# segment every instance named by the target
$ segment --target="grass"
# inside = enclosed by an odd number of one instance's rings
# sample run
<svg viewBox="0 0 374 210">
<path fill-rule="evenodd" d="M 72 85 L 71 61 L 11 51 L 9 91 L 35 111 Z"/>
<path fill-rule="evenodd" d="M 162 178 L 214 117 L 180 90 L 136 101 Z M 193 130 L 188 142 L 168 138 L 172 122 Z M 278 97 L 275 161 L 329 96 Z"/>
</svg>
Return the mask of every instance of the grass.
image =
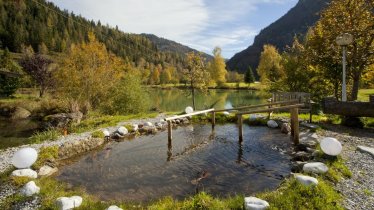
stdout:
<svg viewBox="0 0 374 210">
<path fill-rule="evenodd" d="M 42 147 L 38 153 L 38 157 L 37 161 L 32 165 L 33 169 L 37 170 L 41 168 L 45 163 L 49 161 L 54 162 L 58 157 L 58 146 L 52 146 L 48 147 Z"/>
<path fill-rule="evenodd" d="M 35 143 L 35 144 L 44 142 L 45 141 L 52 141 L 56 140 L 60 135 L 61 137 L 61 132 L 59 130 L 52 128 L 50 128 L 44 131 L 39 132 L 39 131 L 33 134 L 30 138 L 30 143 Z"/>
<path fill-rule="evenodd" d="M 270 206 L 269 210 L 277 209 L 298 210 L 321 209 L 327 210 L 331 209 L 344 209 L 340 204 L 341 196 L 333 188 L 331 184 L 321 179 L 318 180 L 319 182 L 317 186 L 304 186 L 300 184 L 294 179 L 286 180 L 276 191 L 261 193 L 256 196 L 269 202 Z"/>
<path fill-rule="evenodd" d="M 100 130 L 97 130 L 95 131 L 91 134 L 93 138 L 104 138 L 105 137 L 104 133 Z"/>
<path fill-rule="evenodd" d="M 374 95 L 374 89 L 360 89 L 358 93 L 358 99 L 359 101 L 368 102 L 369 100 L 369 95 Z"/>
</svg>

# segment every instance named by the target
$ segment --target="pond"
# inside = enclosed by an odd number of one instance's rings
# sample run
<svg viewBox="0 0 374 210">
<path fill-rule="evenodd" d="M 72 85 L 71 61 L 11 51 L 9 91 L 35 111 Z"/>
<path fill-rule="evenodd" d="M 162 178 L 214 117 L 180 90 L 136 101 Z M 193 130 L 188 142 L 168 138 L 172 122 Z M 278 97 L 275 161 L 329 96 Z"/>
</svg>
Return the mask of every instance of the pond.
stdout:
<svg viewBox="0 0 374 210">
<path fill-rule="evenodd" d="M 29 119 L 19 120 L 10 120 L 7 118 L 0 117 L 0 150 L 3 149 L 10 147 L 13 147 L 29 143 L 29 138 L 34 132 L 38 130 L 39 126 L 39 123 L 35 121 Z"/>
<path fill-rule="evenodd" d="M 234 124 L 218 125 L 213 133 L 210 125 L 195 124 L 185 127 L 180 127 L 173 131 L 173 140 L 168 143 L 167 132 L 164 131 L 152 136 L 143 136 L 121 142 L 112 142 L 106 145 L 104 149 L 97 151 L 93 151 L 74 160 L 60 169 L 57 178 L 67 182 L 74 186 L 84 187 L 87 191 L 105 200 L 119 200 L 139 202 L 150 202 L 166 196 L 171 196 L 179 200 L 203 190 L 215 196 L 225 197 L 230 195 L 241 194 L 249 195 L 253 193 L 276 188 L 285 176 L 290 174 L 290 157 L 288 152 L 291 147 L 289 136 L 282 133 L 278 130 L 265 127 L 254 127 L 244 126 L 244 140 L 240 144 L 238 140 L 238 127 Z"/>
<path fill-rule="evenodd" d="M 252 105 L 256 104 L 265 103 L 267 100 L 260 96 L 258 91 L 248 90 L 234 90 L 212 89 L 206 94 L 200 93 L 202 92 L 197 92 L 195 97 L 196 103 L 196 109 L 201 110 L 211 108 L 215 108 L 219 109 L 236 107 Z M 182 111 L 188 106 L 192 106 L 192 97 L 190 93 L 192 91 L 185 89 L 167 89 L 152 88 L 148 89 L 150 97 L 152 102 L 152 106 L 157 108 L 162 111 L 173 112 L 177 112 Z"/>
</svg>

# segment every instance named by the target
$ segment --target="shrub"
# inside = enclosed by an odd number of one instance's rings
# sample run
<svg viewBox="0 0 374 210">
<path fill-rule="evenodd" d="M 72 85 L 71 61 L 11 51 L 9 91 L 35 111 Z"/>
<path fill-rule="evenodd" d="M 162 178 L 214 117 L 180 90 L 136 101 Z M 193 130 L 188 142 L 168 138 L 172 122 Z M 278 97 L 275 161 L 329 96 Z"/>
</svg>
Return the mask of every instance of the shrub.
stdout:
<svg viewBox="0 0 374 210">
<path fill-rule="evenodd" d="M 102 112 L 106 114 L 132 114 L 141 113 L 149 110 L 150 104 L 149 97 L 147 93 L 141 85 L 141 78 L 137 75 L 133 73 L 128 72 L 119 85 L 112 89 L 110 97 L 104 102 L 101 108 Z"/>
</svg>

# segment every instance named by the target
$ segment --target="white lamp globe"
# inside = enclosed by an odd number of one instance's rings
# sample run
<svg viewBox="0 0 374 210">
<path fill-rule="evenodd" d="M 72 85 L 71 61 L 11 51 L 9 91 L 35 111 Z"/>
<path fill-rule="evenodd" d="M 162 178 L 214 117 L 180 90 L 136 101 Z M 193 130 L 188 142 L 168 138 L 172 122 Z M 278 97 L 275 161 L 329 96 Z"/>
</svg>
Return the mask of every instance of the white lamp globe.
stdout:
<svg viewBox="0 0 374 210">
<path fill-rule="evenodd" d="M 340 142 L 337 139 L 329 137 L 327 137 L 322 139 L 320 145 L 323 152 L 328 155 L 332 156 L 336 156 L 340 154 L 342 150 L 342 146 Z"/>
<path fill-rule="evenodd" d="M 27 147 L 29 148 L 23 148 L 19 150 L 13 155 L 12 160 L 12 165 L 19 169 L 26 168 L 28 168 L 34 164 L 37 159 L 38 155 L 37 151 L 35 149 L 31 148 Z"/>
<path fill-rule="evenodd" d="M 188 114 L 192 113 L 194 111 L 192 107 L 189 106 L 185 108 L 185 113 Z"/>
</svg>

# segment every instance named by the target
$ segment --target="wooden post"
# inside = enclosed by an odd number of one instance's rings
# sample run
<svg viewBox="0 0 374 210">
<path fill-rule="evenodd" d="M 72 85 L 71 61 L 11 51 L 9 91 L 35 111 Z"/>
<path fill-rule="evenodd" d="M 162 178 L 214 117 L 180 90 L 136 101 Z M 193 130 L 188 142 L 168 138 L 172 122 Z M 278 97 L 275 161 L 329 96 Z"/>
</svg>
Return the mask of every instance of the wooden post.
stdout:
<svg viewBox="0 0 374 210">
<path fill-rule="evenodd" d="M 293 138 L 294 143 L 295 145 L 299 144 L 299 129 L 298 112 L 298 108 L 293 108 L 289 111 L 291 111 L 291 134 Z"/>
<path fill-rule="evenodd" d="M 216 112 L 213 111 L 212 114 L 212 120 L 211 118 L 212 122 L 212 128 L 214 131 L 215 126 Z"/>
<path fill-rule="evenodd" d="M 169 121 L 167 121 L 168 125 L 168 141 L 171 141 L 172 139 L 172 123 L 169 119 Z"/>
<path fill-rule="evenodd" d="M 243 121 L 241 113 L 240 115 L 239 113 L 238 118 L 239 133 L 239 140 L 240 142 L 243 141 Z"/>
</svg>

